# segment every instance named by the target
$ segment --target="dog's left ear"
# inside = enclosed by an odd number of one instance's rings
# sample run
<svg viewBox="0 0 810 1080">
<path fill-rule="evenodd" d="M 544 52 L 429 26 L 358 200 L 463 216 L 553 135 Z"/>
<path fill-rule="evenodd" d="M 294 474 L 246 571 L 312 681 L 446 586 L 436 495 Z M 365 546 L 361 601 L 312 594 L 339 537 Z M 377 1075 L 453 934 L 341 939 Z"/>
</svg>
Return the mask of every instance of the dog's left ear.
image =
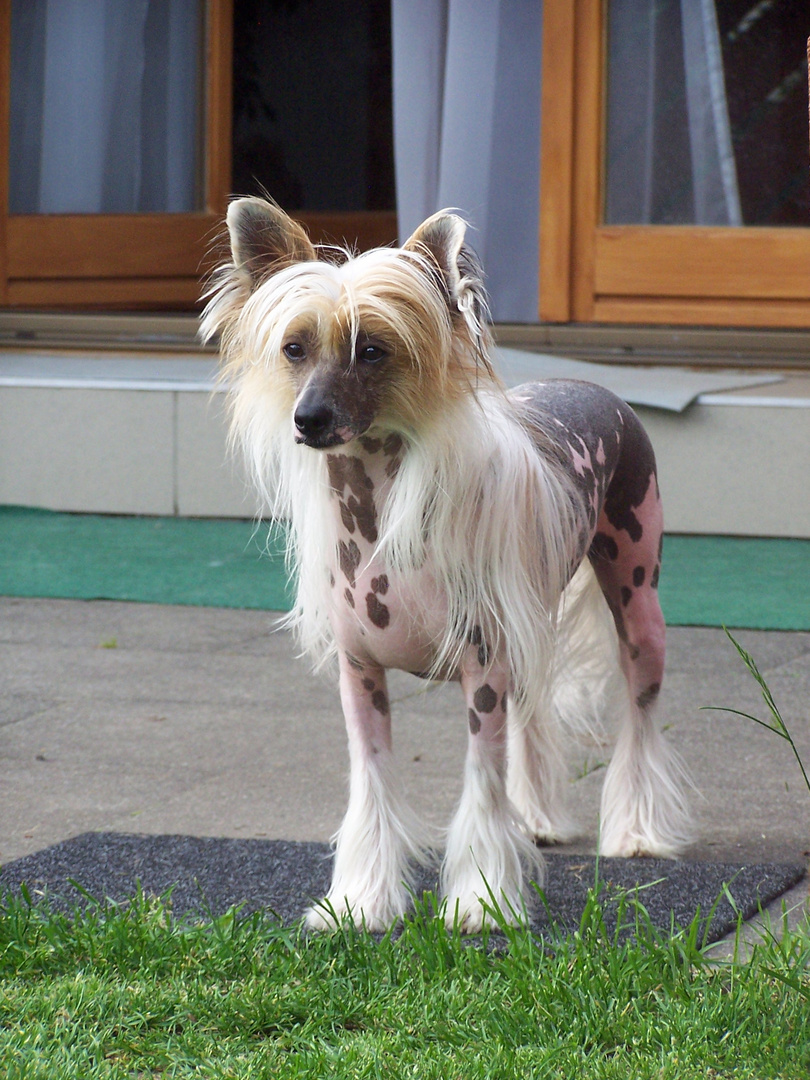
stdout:
<svg viewBox="0 0 810 1080">
<path fill-rule="evenodd" d="M 451 309 L 455 309 L 464 319 L 475 341 L 481 345 L 489 317 L 488 303 L 483 281 L 483 272 L 477 256 L 465 242 L 467 225 L 461 217 L 441 210 L 421 224 L 403 246 L 405 250 L 415 252 L 427 257 L 437 267 L 445 288 Z"/>
</svg>

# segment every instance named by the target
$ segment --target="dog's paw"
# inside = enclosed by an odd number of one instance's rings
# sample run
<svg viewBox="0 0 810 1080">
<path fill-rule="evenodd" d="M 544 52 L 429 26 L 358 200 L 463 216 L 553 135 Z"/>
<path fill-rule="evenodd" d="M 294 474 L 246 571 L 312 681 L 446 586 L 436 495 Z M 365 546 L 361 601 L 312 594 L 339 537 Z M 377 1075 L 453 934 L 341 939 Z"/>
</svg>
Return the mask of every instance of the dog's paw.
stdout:
<svg viewBox="0 0 810 1080">
<path fill-rule="evenodd" d="M 539 799 L 535 790 L 528 790 L 525 786 L 514 788 L 510 794 L 510 799 L 527 835 L 540 846 L 549 846 L 568 843 L 581 834 L 577 824 L 569 814 L 561 799 L 555 800 L 553 805 L 548 805 L 547 801 Z"/>
<path fill-rule="evenodd" d="M 545 815 L 534 814 L 523 816 L 527 831 L 537 845 L 541 847 L 549 847 L 569 843 L 579 835 L 580 831 L 573 819 L 561 815 L 553 819 Z"/>
<path fill-rule="evenodd" d="M 463 896 L 445 896 L 445 924 L 448 930 L 458 930 L 466 934 L 481 933 L 485 927 L 493 929 L 507 925 L 512 926 L 524 925 L 528 923 L 528 918 L 522 898 L 518 895 L 508 898 L 504 894 L 494 901 L 487 893 L 483 896 L 469 893 Z"/>
<path fill-rule="evenodd" d="M 608 836 L 603 836 L 599 845 L 599 853 L 602 858 L 658 858 L 677 859 L 680 849 L 678 845 L 641 836 L 633 830 Z"/>
<path fill-rule="evenodd" d="M 400 919 L 404 912 L 405 904 L 394 899 L 381 903 L 379 899 L 350 901 L 344 896 L 340 899 L 330 893 L 323 900 L 309 908 L 305 914 L 305 921 L 308 928 L 315 931 L 331 933 L 348 924 L 370 932 L 383 932 Z"/>
</svg>

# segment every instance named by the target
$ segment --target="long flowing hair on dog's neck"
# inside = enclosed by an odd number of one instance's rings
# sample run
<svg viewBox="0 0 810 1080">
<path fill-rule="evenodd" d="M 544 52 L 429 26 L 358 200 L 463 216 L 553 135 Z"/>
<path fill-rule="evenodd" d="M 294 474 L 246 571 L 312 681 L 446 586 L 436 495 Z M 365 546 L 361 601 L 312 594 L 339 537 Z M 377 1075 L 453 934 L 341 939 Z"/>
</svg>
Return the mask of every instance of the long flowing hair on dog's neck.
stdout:
<svg viewBox="0 0 810 1080">
<path fill-rule="evenodd" d="M 427 569 L 447 605 L 446 629 L 434 646 L 433 675 L 456 670 L 470 642 L 482 637 L 492 658 L 500 654 L 512 672 L 515 694 L 537 701 L 543 692 L 554 643 L 560 597 L 571 574 L 579 542 L 579 499 L 551 452 L 543 453 L 542 434 L 525 428 L 489 362 L 483 287 L 468 266 L 466 303 L 451 297 L 432 264 L 420 253 L 383 249 L 337 264 L 303 262 L 285 268 L 251 292 L 233 267 L 224 267 L 213 288 L 203 321 L 204 336 L 219 331 L 232 412 L 231 438 L 243 448 L 269 515 L 289 521 L 289 564 L 296 580 L 296 603 L 286 621 L 315 663 L 322 663 L 337 651 L 329 621 L 328 568 L 334 566 L 337 541 L 336 504 L 331 498 L 325 453 L 294 443 L 291 418 L 294 396 L 280 350 L 285 331 L 303 313 L 324 319 L 340 317 L 355 329 L 382 324 L 400 345 L 374 431 L 400 434 L 405 449 L 383 506 L 379 506 L 379 538 L 374 555 L 405 581 Z"/>
</svg>

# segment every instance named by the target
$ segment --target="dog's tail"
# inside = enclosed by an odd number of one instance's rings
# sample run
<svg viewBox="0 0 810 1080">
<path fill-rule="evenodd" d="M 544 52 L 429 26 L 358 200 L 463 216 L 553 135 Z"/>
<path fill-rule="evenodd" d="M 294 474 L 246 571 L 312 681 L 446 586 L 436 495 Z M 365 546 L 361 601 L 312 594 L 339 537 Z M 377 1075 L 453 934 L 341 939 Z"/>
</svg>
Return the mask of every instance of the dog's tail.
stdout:
<svg viewBox="0 0 810 1080">
<path fill-rule="evenodd" d="M 552 706 L 565 733 L 576 742 L 585 742 L 602 746 L 614 739 L 616 720 L 625 711 L 627 691 L 620 664 L 618 637 L 614 622 L 590 563 L 585 559 L 565 591 L 561 608 L 552 678 Z"/>
</svg>

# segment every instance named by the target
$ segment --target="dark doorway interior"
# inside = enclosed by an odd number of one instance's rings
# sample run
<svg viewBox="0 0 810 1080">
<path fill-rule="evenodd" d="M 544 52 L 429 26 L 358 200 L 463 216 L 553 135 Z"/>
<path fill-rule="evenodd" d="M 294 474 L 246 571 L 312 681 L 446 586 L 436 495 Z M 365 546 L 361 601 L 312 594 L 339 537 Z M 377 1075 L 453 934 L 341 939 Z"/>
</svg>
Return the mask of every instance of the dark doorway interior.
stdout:
<svg viewBox="0 0 810 1080">
<path fill-rule="evenodd" d="M 235 0 L 234 29 L 233 190 L 235 194 L 267 193 L 287 210 L 321 212 L 395 210 L 391 77 L 390 0 Z"/>
</svg>

